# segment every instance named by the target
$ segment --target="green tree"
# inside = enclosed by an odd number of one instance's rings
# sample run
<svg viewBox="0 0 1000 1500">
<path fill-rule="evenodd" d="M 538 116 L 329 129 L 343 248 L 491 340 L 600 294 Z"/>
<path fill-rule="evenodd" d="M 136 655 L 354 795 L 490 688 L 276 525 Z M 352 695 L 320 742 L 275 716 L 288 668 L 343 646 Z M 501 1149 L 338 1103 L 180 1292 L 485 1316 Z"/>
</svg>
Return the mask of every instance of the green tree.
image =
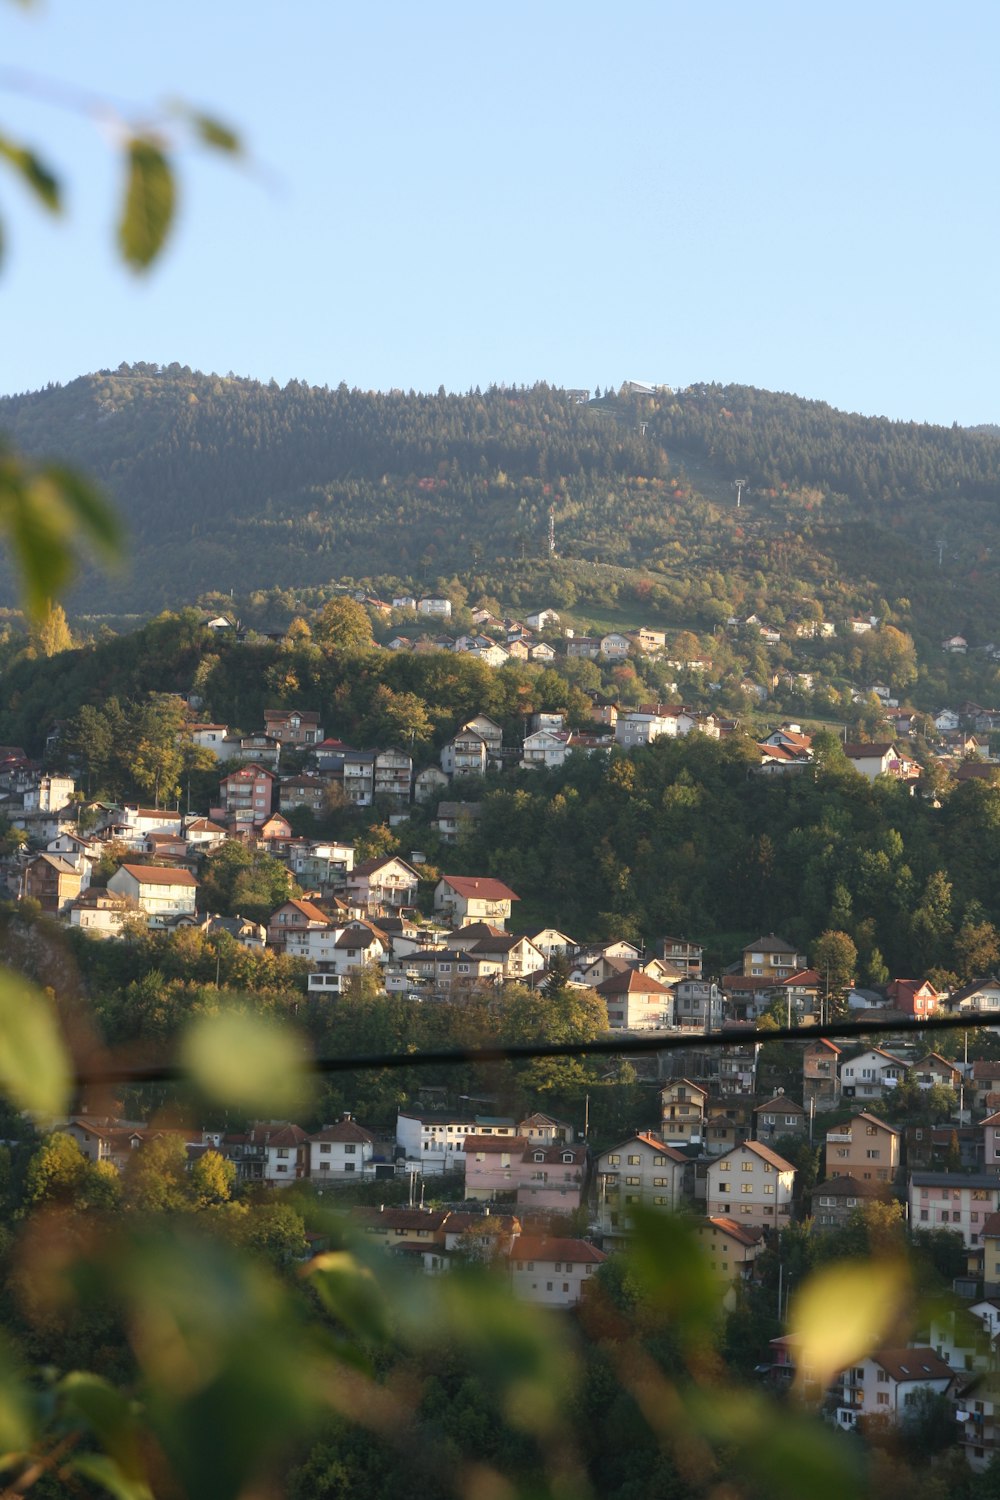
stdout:
<svg viewBox="0 0 1000 1500">
<path fill-rule="evenodd" d="M 236 1178 L 236 1167 L 233 1162 L 225 1158 L 216 1149 L 205 1152 L 193 1162 L 190 1173 L 191 1190 L 196 1206 L 202 1208 L 219 1205 L 229 1201 Z"/>
<path fill-rule="evenodd" d="M 349 596 L 341 595 L 332 599 L 314 615 L 312 623 L 313 638 L 325 651 L 334 650 L 344 653 L 355 653 L 368 650 L 374 645 L 371 621 L 363 605 Z"/>
<path fill-rule="evenodd" d="M 844 931 L 828 930 L 817 939 L 813 946 L 813 966 L 818 970 L 824 990 L 828 991 L 835 1008 L 840 1010 L 844 1003 L 847 990 L 855 979 L 858 954 L 853 939 Z"/>
</svg>

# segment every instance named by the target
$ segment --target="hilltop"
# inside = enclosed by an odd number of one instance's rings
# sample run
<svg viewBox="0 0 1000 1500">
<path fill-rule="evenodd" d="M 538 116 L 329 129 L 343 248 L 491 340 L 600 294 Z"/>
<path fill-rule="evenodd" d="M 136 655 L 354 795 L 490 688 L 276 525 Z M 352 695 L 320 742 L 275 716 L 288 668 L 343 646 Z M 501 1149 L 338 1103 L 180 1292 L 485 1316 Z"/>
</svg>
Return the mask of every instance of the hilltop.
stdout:
<svg viewBox="0 0 1000 1500">
<path fill-rule="evenodd" d="M 824 403 L 743 387 L 707 385 L 645 393 L 630 388 L 592 400 L 545 385 L 454 394 L 380 393 L 274 384 L 141 364 L 82 377 L 68 385 L 0 400 L 0 428 L 29 452 L 61 456 L 89 469 L 114 497 L 130 530 L 130 567 L 111 583 L 95 572 L 83 576 L 70 603 L 76 612 L 152 614 L 213 590 L 329 591 L 338 579 L 411 582 L 420 587 L 457 574 L 470 591 L 502 592 L 523 564 L 548 564 L 547 527 L 552 513 L 558 556 L 551 577 L 580 581 L 596 563 L 620 570 L 622 582 L 658 588 L 661 613 L 679 625 L 711 630 L 745 603 L 778 619 L 813 601 L 833 620 L 890 605 L 926 655 L 956 631 L 977 645 L 1000 635 L 1000 437 L 994 432 L 893 422 L 838 412 Z M 0 572 L 0 602 L 14 602 L 13 579 Z M 737 508 L 735 480 L 746 481 Z"/>
</svg>

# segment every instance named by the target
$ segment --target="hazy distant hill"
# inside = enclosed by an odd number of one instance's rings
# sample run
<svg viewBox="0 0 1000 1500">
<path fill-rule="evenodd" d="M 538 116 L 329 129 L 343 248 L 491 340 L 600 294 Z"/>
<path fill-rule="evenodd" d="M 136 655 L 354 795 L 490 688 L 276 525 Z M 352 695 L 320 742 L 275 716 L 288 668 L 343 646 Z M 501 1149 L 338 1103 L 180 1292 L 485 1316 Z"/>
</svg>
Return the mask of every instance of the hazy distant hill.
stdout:
<svg viewBox="0 0 1000 1500">
<path fill-rule="evenodd" d="M 775 603 L 826 593 L 828 613 L 903 595 L 911 598 L 916 630 L 1000 634 L 1000 438 L 995 432 L 891 422 L 845 414 L 819 403 L 743 387 L 699 386 L 681 392 L 605 397 L 585 405 L 549 385 L 452 395 L 384 394 L 269 384 L 138 364 L 0 402 L 0 427 L 30 451 L 63 456 L 89 468 L 112 492 L 131 529 L 131 570 L 110 584 L 94 574 L 84 579 L 73 601 L 77 608 L 156 610 L 213 589 L 320 587 L 341 576 L 411 578 L 417 583 L 456 573 L 501 580 L 509 563 L 544 555 L 548 510 L 554 513 L 561 556 L 643 568 L 724 599 L 753 588 Z M 739 511 L 732 482 L 747 481 Z"/>
</svg>

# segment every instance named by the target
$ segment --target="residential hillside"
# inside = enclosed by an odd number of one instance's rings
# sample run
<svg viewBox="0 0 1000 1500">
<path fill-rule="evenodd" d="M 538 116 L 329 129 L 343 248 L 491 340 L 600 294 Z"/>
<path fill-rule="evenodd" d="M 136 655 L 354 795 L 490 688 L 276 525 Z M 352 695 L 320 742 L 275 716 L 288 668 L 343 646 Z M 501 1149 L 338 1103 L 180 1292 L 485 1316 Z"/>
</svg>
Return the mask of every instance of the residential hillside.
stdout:
<svg viewBox="0 0 1000 1500">
<path fill-rule="evenodd" d="M 150 614 L 211 590 L 324 589 L 335 579 L 408 580 L 418 589 L 458 573 L 472 592 L 497 589 L 521 563 L 547 558 L 550 513 L 558 557 L 576 588 L 594 563 L 626 570 L 622 578 L 663 590 L 661 601 L 679 625 L 711 629 L 749 600 L 755 609 L 787 614 L 805 600 L 833 619 L 893 607 L 923 647 L 958 632 L 978 644 L 1000 635 L 1000 594 L 994 586 L 1000 547 L 1000 438 L 995 432 L 899 423 L 837 412 L 825 404 L 744 387 L 700 386 L 677 392 L 629 387 L 595 398 L 542 385 L 438 395 L 284 386 L 140 364 L 0 401 L 0 428 L 29 452 L 63 456 L 92 471 L 113 495 L 131 530 L 129 567 L 111 586 L 97 573 L 84 576 L 73 602 L 77 610 Z M 3 595 L 14 601 L 10 572 L 0 578 Z"/>
</svg>

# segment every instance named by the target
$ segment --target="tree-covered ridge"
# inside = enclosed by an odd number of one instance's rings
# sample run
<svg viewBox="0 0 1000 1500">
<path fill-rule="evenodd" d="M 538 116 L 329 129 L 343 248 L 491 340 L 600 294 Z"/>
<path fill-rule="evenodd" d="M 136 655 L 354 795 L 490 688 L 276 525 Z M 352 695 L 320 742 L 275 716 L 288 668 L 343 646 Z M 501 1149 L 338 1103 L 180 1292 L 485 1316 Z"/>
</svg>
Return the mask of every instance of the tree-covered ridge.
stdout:
<svg viewBox="0 0 1000 1500">
<path fill-rule="evenodd" d="M 681 392 L 580 402 L 552 386 L 494 387 L 465 394 L 376 393 L 202 375 L 179 366 L 136 365 L 0 401 L 0 424 L 26 451 L 73 459 L 109 488 L 131 529 L 131 572 L 111 583 L 90 573 L 76 596 L 77 608 L 150 613 L 212 590 L 323 589 L 339 578 L 396 579 L 426 589 L 442 576 L 481 577 L 493 589 L 522 561 L 545 556 L 548 513 L 553 512 L 559 557 L 582 567 L 608 563 L 730 605 L 750 593 L 787 604 L 828 592 L 827 615 L 904 596 L 914 604 L 913 634 L 1000 634 L 1000 604 L 993 583 L 1000 536 L 993 500 L 1000 490 L 1000 442 L 994 433 L 899 423 L 838 412 L 823 403 L 743 387 L 697 386 Z M 740 510 L 735 506 L 735 479 L 748 481 Z"/>
</svg>

